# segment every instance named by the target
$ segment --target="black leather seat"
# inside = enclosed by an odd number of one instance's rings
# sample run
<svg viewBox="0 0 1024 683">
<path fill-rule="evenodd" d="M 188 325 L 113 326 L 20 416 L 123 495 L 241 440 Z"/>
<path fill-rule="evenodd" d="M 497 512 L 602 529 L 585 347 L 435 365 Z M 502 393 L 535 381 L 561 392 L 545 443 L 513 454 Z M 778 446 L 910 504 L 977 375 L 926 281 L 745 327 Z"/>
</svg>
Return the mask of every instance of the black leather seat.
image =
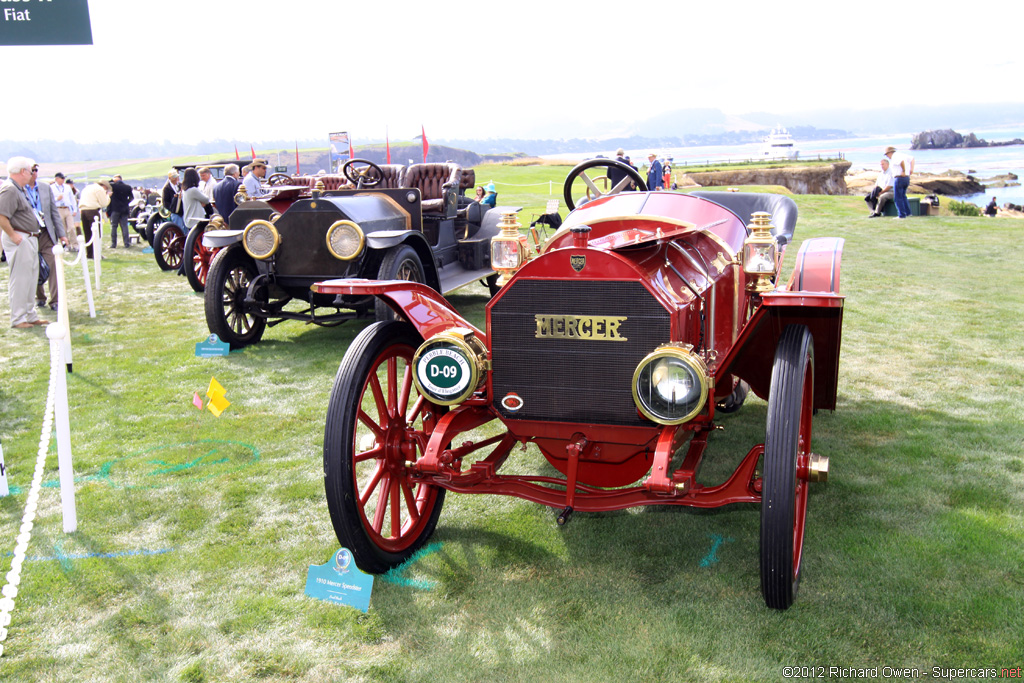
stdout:
<svg viewBox="0 0 1024 683">
<path fill-rule="evenodd" d="M 791 198 L 783 195 L 756 193 L 696 191 L 690 195 L 710 200 L 731 211 L 747 225 L 751 222 L 751 215 L 755 212 L 762 211 L 771 214 L 772 233 L 776 238 L 783 237 L 787 245 L 792 240 L 798 215 L 797 205 Z"/>
</svg>

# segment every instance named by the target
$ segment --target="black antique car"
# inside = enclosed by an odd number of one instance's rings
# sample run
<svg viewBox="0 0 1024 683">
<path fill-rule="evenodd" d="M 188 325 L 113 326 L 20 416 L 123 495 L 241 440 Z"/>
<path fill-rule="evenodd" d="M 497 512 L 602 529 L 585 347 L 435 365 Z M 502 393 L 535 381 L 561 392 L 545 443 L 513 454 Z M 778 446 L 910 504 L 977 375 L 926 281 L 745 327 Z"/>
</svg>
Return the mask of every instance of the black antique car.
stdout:
<svg viewBox="0 0 1024 683">
<path fill-rule="evenodd" d="M 481 280 L 497 291 L 497 275 L 490 265 L 490 241 L 499 231 L 500 211 L 468 200 L 461 193 L 473 184 L 475 174 L 450 163 L 381 166 L 354 158 L 343 167 L 349 185 L 333 189 L 315 176 L 274 183 L 269 197 L 241 202 L 231 215 L 228 230 L 207 230 L 202 241 L 207 248 L 219 250 L 211 263 L 206 280 L 205 313 L 209 329 L 236 349 L 259 342 L 267 326 L 286 320 L 300 320 L 329 327 L 357 317 L 395 318 L 391 307 L 372 296 L 320 295 L 310 290 L 313 282 L 342 277 L 414 281 L 444 294 Z M 291 195 L 290 201 L 282 211 L 282 201 Z"/>
</svg>

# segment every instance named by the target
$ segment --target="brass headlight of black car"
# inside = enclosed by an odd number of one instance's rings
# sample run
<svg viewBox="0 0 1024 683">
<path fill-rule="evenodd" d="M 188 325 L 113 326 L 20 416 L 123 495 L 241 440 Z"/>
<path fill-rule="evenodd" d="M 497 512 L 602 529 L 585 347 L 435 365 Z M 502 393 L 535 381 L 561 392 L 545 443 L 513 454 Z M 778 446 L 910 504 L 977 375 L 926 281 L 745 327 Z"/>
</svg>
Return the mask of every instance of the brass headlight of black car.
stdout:
<svg viewBox="0 0 1024 683">
<path fill-rule="evenodd" d="M 699 413 L 706 403 L 708 394 L 708 372 L 704 360 L 692 353 L 690 345 L 668 344 L 659 347 L 640 362 L 633 376 L 632 394 L 637 407 L 644 416 L 657 423 L 667 425 L 681 424 L 691 419 Z"/>
<path fill-rule="evenodd" d="M 332 255 L 341 260 L 351 260 L 361 253 L 365 244 L 365 235 L 357 224 L 348 220 L 338 220 L 331 225 L 327 232 L 326 238 L 327 246 Z"/>
<path fill-rule="evenodd" d="M 263 260 L 270 258 L 277 250 L 280 245 L 280 235 L 273 224 L 265 220 L 254 220 L 248 224 L 243 233 L 242 243 L 245 250 L 250 256 L 256 259 Z"/>
<path fill-rule="evenodd" d="M 441 405 L 453 405 L 463 401 L 473 394 L 483 382 L 487 368 L 486 349 L 470 329 L 452 328 L 430 338 L 419 347 L 413 359 L 413 376 L 417 389 L 432 402 Z"/>
</svg>

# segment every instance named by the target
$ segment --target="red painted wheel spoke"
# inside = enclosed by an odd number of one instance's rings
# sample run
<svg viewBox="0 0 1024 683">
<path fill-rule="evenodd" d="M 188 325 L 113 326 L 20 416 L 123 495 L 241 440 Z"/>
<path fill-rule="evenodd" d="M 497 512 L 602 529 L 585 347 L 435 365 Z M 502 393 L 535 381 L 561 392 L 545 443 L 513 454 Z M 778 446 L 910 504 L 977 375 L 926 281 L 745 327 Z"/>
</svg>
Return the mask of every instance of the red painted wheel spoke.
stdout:
<svg viewBox="0 0 1024 683">
<path fill-rule="evenodd" d="M 374 433 L 379 441 L 383 441 L 385 435 L 384 430 L 382 425 L 378 425 L 366 412 L 361 409 L 358 412 L 358 416 L 361 423 L 362 423 Z"/>
<path fill-rule="evenodd" d="M 378 445 L 364 452 L 356 454 L 353 459 L 354 464 L 377 458 L 383 455 L 383 448 Z"/>
<path fill-rule="evenodd" d="M 400 415 L 404 416 L 408 410 L 408 406 L 413 380 L 411 364 L 406 364 L 402 380 L 401 390 L 395 414 L 396 416 Z"/>
<path fill-rule="evenodd" d="M 401 533 L 401 490 L 400 480 L 389 478 L 389 484 L 391 519 L 391 537 L 396 539 L 400 537 Z"/>
<path fill-rule="evenodd" d="M 397 388 L 397 357 L 390 357 L 387 364 L 388 400 L 389 416 L 394 417 L 398 415 L 397 408 L 398 405 Z"/>
<path fill-rule="evenodd" d="M 368 377 L 368 383 L 372 393 L 376 407 L 378 416 L 385 425 L 388 421 L 389 414 L 387 405 L 384 396 L 380 381 L 375 372 Z"/>
<path fill-rule="evenodd" d="M 416 500 L 413 494 L 411 487 L 407 481 L 402 481 L 401 484 L 402 490 L 405 500 L 406 507 L 410 517 L 411 524 L 413 525 L 419 520 L 419 511 Z"/>
<path fill-rule="evenodd" d="M 407 414 L 406 423 L 412 425 L 421 415 L 424 409 L 425 401 L 424 396 L 418 396 L 413 406 L 412 411 Z"/>
<path fill-rule="evenodd" d="M 379 463 L 375 471 L 359 499 L 360 505 L 364 507 L 373 493 L 376 489 L 385 471 L 385 469 L 382 462 Z"/>
<path fill-rule="evenodd" d="M 389 475 L 384 475 L 379 489 L 379 493 L 372 527 L 379 535 L 383 526 L 385 515 L 387 509 L 388 495 L 391 479 Z"/>
</svg>

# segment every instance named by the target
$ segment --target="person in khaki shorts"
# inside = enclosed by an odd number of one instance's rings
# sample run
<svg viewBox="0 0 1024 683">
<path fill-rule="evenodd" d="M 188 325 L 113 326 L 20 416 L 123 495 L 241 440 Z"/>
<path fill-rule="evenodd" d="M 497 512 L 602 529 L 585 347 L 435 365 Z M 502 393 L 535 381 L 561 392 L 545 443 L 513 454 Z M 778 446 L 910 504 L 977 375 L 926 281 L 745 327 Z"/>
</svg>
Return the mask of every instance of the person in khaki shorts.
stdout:
<svg viewBox="0 0 1024 683">
<path fill-rule="evenodd" d="M 78 211 L 77 200 L 70 183 L 66 181 L 63 172 L 57 172 L 54 176 L 54 181 L 50 186 L 53 198 L 63 225 L 64 231 L 70 242 L 72 250 L 77 250 L 77 230 L 75 220 L 75 215 Z"/>
<path fill-rule="evenodd" d="M 33 161 L 25 157 L 13 157 L 8 161 L 7 170 L 9 178 L 0 187 L 0 240 L 10 268 L 8 291 L 12 328 L 27 329 L 37 325 L 46 325 L 48 321 L 41 320 L 36 313 L 34 296 L 38 281 L 39 267 L 38 235 L 44 224 L 40 216 L 35 212 L 25 189 L 32 178 Z"/>
</svg>

